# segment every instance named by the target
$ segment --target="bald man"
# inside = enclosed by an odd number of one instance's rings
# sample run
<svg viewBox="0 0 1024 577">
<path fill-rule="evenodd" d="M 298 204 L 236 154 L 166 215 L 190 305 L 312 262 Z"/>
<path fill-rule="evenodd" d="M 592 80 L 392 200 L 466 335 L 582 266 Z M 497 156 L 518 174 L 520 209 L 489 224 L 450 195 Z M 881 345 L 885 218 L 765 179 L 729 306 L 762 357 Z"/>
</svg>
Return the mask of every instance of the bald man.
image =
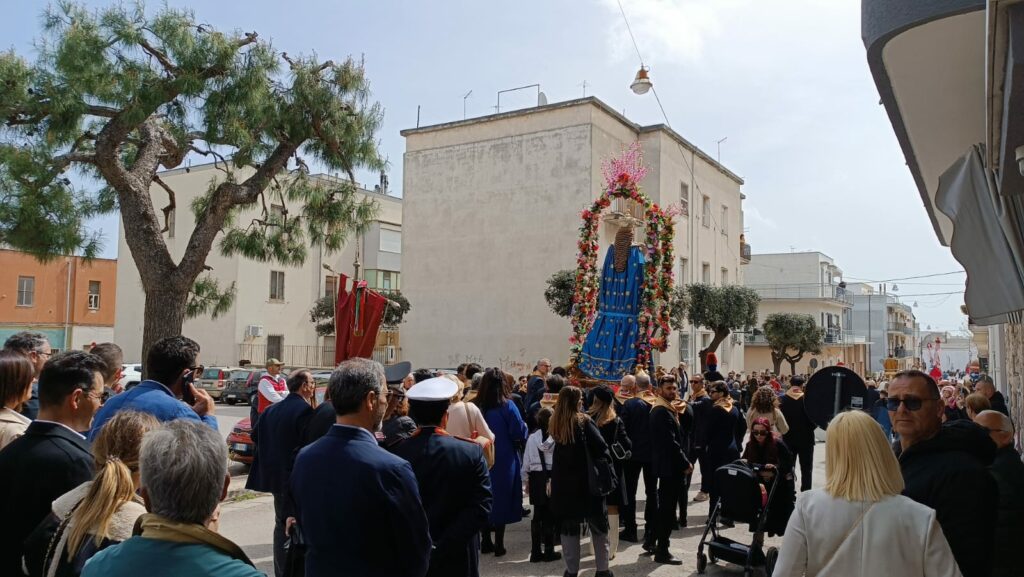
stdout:
<svg viewBox="0 0 1024 577">
<path fill-rule="evenodd" d="M 981 377 L 975 388 L 976 392 L 980 392 L 989 399 L 992 409 L 997 411 L 1005 415 L 1009 415 L 1005 399 L 1001 392 L 997 391 L 991 377 L 987 375 Z"/>
<path fill-rule="evenodd" d="M 1016 549 L 1024 540 L 1024 465 L 1019 454 L 1013 447 L 1014 426 L 1009 417 L 995 410 L 984 410 L 976 416 L 975 422 L 986 429 L 998 448 L 997 455 L 989 469 L 996 481 L 999 489 L 999 500 L 994 539 L 992 577 L 1000 577 L 1020 574 L 1019 561 L 1016 557 Z"/>
</svg>

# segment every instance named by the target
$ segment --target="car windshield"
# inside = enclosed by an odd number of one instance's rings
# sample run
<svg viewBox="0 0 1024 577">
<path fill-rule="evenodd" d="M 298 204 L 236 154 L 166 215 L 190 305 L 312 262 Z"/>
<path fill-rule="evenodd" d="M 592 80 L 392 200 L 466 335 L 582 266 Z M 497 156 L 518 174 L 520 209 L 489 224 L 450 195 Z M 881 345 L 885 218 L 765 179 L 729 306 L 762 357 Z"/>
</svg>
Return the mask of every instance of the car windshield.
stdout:
<svg viewBox="0 0 1024 577">
<path fill-rule="evenodd" d="M 236 371 L 231 372 L 228 380 L 239 380 L 243 381 L 247 379 L 251 371 L 241 370 Z"/>
<path fill-rule="evenodd" d="M 219 379 L 221 371 L 219 368 L 208 368 L 204 370 L 201 378 L 206 379 Z"/>
</svg>

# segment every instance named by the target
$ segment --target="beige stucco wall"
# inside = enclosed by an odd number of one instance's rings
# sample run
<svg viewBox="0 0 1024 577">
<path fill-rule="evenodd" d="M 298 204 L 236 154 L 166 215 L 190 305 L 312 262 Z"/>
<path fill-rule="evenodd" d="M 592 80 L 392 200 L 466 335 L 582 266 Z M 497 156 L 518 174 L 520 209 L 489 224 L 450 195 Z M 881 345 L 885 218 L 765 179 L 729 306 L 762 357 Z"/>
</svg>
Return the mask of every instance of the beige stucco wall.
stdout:
<svg viewBox="0 0 1024 577">
<path fill-rule="evenodd" d="M 857 344 L 856 345 L 823 347 L 821 354 L 816 355 L 808 353 L 796 365 L 797 374 L 813 374 L 816 370 L 842 362 L 847 367 L 861 375 L 865 374 L 866 344 Z M 745 348 L 746 367 L 748 371 L 773 371 L 773 366 L 769 346 L 748 344 Z M 790 364 L 784 361 L 780 368 L 780 374 L 790 374 Z M 812 359 L 817 359 L 817 368 L 811 368 L 810 364 Z"/>
<path fill-rule="evenodd" d="M 281 335 L 284 346 L 317 347 L 324 341 L 317 336 L 308 314 L 315 300 L 324 294 L 325 278 L 332 274 L 322 268 L 323 263 L 351 277 L 354 272 L 355 242 L 352 238 L 340 252 L 325 256 L 319 248 L 309 247 L 305 263 L 300 266 L 285 266 L 220 255 L 219 236 L 207 260 L 210 275 L 219 280 L 222 288 L 236 282 L 237 293 L 233 307 L 215 320 L 207 315 L 185 321 L 183 334 L 196 340 L 201 346 L 201 362 L 208 366 L 233 365 L 239 361 L 241 344 L 266 345 L 268 335 Z M 118 256 L 118 298 L 113 338 L 124 348 L 126 362 L 140 361 L 143 324 L 144 296 L 137 268 L 125 241 L 122 223 Z M 223 173 L 207 164 L 187 171 L 181 169 L 161 173 L 162 179 L 178 193 L 174 238 L 164 237 L 172 258 L 179 262 L 196 222 L 188 207 L 194 198 L 207 190 L 211 179 L 223 177 Z M 378 220 L 400 226 L 402 221 L 401 200 L 373 194 L 382 208 Z M 285 271 L 285 298 L 283 302 L 269 301 L 270 271 Z M 368 232 L 362 243 L 363 261 L 370 252 L 376 263 L 377 238 Z M 167 196 L 163 190 L 155 186 L 151 190 L 161 223 L 164 219 L 159 209 L 166 205 Z M 237 222 L 244 223 L 261 215 L 256 207 L 238 212 Z M 263 337 L 247 337 L 246 330 L 249 325 L 264 326 Z M 295 215 L 301 213 L 301 207 L 288 204 L 289 213 Z"/>
<path fill-rule="evenodd" d="M 574 268 L 580 214 L 602 191 L 601 161 L 619 154 L 628 143 L 640 137 L 650 171 L 640 186 L 661 205 L 679 202 L 679 181 L 691 181 L 676 145 L 670 150 L 662 133 L 643 133 L 594 103 L 583 102 L 404 133 L 407 138 L 403 190 L 405 211 L 416 216 L 403 224 L 403 290 L 414 307 L 402 329 L 403 355 L 416 366 L 451 366 L 470 361 L 499 366 L 514 372 L 528 371 L 539 357 L 551 357 L 557 365 L 568 360 L 569 321 L 550 312 L 542 295 L 548 278 L 557 270 Z M 713 241 L 707 239 L 700 256 L 739 275 L 738 252 L 741 216 L 739 183 L 710 168 L 697 157 L 697 182 L 707 195 L 720 196 L 730 203 L 730 237 L 723 237 L 716 257 Z M 658 361 L 669 366 L 679 358 L 677 337 Z M 602 228 L 601 259 L 615 234 L 615 227 L 606 223 Z M 742 364 L 742 347 L 727 342 L 729 362 Z M 677 258 L 684 249 L 688 231 L 686 224 L 677 227 Z M 731 252 L 724 246 L 728 241 L 736 245 Z M 668 163 L 676 155 L 678 166 Z"/>
</svg>

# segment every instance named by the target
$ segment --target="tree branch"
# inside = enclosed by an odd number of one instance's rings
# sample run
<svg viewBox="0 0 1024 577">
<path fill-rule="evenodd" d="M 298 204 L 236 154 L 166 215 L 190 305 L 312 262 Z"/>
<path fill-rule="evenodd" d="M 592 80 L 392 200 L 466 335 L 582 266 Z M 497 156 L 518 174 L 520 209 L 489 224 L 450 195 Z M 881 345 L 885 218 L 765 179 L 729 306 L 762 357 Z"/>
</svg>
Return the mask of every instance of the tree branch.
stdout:
<svg viewBox="0 0 1024 577">
<path fill-rule="evenodd" d="M 117 109 L 110 107 L 98 105 L 86 105 L 86 113 L 93 116 L 108 118 L 114 118 L 120 111 Z"/>
<path fill-rule="evenodd" d="M 153 175 L 153 181 L 167 192 L 169 197 L 169 204 L 162 209 L 163 215 L 164 213 L 165 224 L 161 232 L 169 232 L 169 215 L 176 207 L 176 195 L 173 189 L 172 189 L 157 175 Z"/>
<path fill-rule="evenodd" d="M 151 45 L 145 38 L 139 40 L 138 44 L 144 52 L 157 59 L 166 71 L 171 75 L 176 75 L 180 72 L 180 68 L 171 61 L 165 53 Z"/>
</svg>

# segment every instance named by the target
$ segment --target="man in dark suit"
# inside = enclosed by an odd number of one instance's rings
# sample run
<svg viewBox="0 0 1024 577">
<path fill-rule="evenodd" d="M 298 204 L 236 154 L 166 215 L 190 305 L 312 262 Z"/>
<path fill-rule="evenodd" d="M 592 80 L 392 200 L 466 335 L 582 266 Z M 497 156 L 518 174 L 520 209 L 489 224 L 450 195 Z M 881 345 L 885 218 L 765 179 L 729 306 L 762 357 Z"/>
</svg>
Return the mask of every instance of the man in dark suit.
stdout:
<svg viewBox="0 0 1024 577">
<path fill-rule="evenodd" d="M 82 351 L 70 351 L 54 356 L 45 364 L 39 379 L 40 410 L 37 418 L 28 428 L 25 434 L 0 451 L 0 516 L 4 521 L 0 526 L 0 576 L 22 576 L 21 561 L 24 540 L 51 511 L 52 501 L 93 477 L 93 460 L 86 438 L 77 431 L 87 431 L 102 399 L 105 365 L 99 357 Z"/>
<path fill-rule="evenodd" d="M 291 476 L 291 486 L 298 522 L 306 541 L 306 576 L 311 577 L 333 576 L 342 573 L 351 577 L 423 577 L 427 572 L 432 545 L 415 475 L 409 463 L 379 447 L 373 434 L 380 426 L 388 401 L 383 367 L 375 361 L 357 358 L 342 362 L 331 376 L 329 384 L 331 400 L 337 414 L 337 422 L 326 435 L 300 451 Z"/>
<path fill-rule="evenodd" d="M 659 563 L 674 565 L 681 565 L 682 561 L 674 557 L 669 550 L 669 542 L 674 522 L 676 507 L 685 474 L 692 472 L 692 468 L 684 452 L 684 447 L 677 410 L 672 404 L 678 397 L 678 385 L 674 376 L 665 374 L 659 381 L 650 415 L 650 430 L 652 446 L 652 463 L 654 472 L 658 479 L 658 505 L 656 542 L 654 552 L 654 560 Z"/>
<path fill-rule="evenodd" d="M 801 491 L 806 491 L 811 489 L 813 466 L 813 457 L 815 441 L 814 432 L 816 426 L 806 414 L 803 388 L 805 383 L 803 376 L 798 375 L 791 378 L 791 386 L 781 398 L 780 409 L 789 427 L 788 431 L 783 437 L 784 441 L 794 454 L 794 460 L 799 457 L 800 471 Z M 876 400 L 867 406 L 873 408 L 878 399 L 876 391 Z"/>
<path fill-rule="evenodd" d="M 458 392 L 458 385 L 446 378 L 434 378 L 420 383 L 408 391 L 409 413 L 418 427 L 411 437 L 402 441 L 392 449 L 393 453 L 409 462 L 415 473 L 434 545 L 427 575 L 433 577 L 479 577 L 479 537 L 481 529 L 487 525 L 492 501 L 488 468 L 480 445 L 470 440 L 453 437 L 444 430 L 450 399 Z"/>
<path fill-rule="evenodd" d="M 289 394 L 282 400 L 270 406 L 262 413 L 251 436 L 256 445 L 253 465 L 247 480 L 246 489 L 272 493 L 274 497 L 275 523 L 273 537 L 274 568 L 276 577 L 283 577 L 285 570 L 286 554 L 285 545 L 287 521 L 295 516 L 289 483 L 295 457 L 306 441 L 306 428 L 313 414 L 310 401 L 315 391 L 315 383 L 310 371 L 300 370 L 290 375 L 286 382 Z"/>
<path fill-rule="evenodd" d="M 625 402 L 621 416 L 627 435 L 632 443 L 631 458 L 624 463 L 624 470 L 628 504 L 622 508 L 622 516 L 625 526 L 620 535 L 620 539 L 627 542 L 637 542 L 636 499 L 641 474 L 643 475 L 645 492 L 645 505 L 644 514 L 645 528 L 644 543 L 653 547 L 656 532 L 654 528 L 657 511 L 657 479 L 652 467 L 652 452 L 650 428 L 650 418 L 651 405 L 649 401 L 651 379 L 644 371 L 635 376 L 636 394 Z"/>
</svg>

